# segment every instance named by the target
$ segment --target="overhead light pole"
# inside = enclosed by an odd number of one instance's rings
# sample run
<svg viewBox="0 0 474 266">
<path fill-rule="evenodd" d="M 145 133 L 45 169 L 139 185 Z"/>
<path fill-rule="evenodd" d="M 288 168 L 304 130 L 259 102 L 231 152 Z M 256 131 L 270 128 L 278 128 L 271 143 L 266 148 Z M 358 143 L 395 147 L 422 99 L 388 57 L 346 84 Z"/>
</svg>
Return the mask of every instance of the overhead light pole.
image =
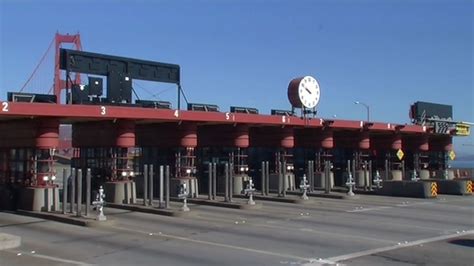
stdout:
<svg viewBox="0 0 474 266">
<path fill-rule="evenodd" d="M 362 105 L 366 108 L 367 114 L 367 122 L 370 122 L 370 109 L 369 105 L 366 104 L 359 101 L 355 101 L 354 104 L 358 105 Z"/>
</svg>

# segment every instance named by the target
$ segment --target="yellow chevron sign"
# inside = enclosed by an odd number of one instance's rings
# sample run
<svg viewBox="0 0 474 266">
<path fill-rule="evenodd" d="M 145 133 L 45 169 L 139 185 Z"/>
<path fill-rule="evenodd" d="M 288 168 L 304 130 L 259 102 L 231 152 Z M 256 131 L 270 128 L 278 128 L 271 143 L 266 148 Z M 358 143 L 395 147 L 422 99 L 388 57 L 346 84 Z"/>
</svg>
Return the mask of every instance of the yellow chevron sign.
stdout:
<svg viewBox="0 0 474 266">
<path fill-rule="evenodd" d="M 436 197 L 437 195 L 437 183 L 435 182 L 431 182 L 431 196 Z"/>
<path fill-rule="evenodd" d="M 396 155 L 399 160 L 403 160 L 402 159 L 404 156 L 404 152 L 400 149 L 399 149 L 396 154 Z"/>
<path fill-rule="evenodd" d="M 467 193 L 473 193 L 473 184 L 471 180 L 468 180 L 466 183 L 466 189 Z"/>
<path fill-rule="evenodd" d="M 451 160 L 455 160 L 456 156 L 455 152 L 452 150 L 448 153 L 448 155 Z"/>
</svg>

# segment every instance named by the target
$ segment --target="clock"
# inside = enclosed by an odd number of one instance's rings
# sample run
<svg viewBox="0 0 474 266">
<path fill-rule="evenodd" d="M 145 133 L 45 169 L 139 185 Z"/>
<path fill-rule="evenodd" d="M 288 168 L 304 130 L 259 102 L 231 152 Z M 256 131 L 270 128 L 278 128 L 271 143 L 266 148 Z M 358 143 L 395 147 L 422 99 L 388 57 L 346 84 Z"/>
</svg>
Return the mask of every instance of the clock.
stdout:
<svg viewBox="0 0 474 266">
<path fill-rule="evenodd" d="M 304 107 L 310 109 L 315 108 L 319 102 L 320 96 L 320 89 L 319 84 L 315 78 L 310 76 L 303 76 L 305 77 L 296 78 L 292 80 L 289 84 L 288 89 L 288 97 L 290 102 L 293 107 L 300 108 Z"/>
</svg>

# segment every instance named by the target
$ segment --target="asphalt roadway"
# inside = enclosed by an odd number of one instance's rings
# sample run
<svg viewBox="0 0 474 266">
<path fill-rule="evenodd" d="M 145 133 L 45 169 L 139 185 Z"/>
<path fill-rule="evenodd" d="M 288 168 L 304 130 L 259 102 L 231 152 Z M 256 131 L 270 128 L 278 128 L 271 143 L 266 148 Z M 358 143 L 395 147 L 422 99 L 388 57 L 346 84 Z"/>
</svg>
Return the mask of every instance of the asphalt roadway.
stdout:
<svg viewBox="0 0 474 266">
<path fill-rule="evenodd" d="M 440 196 L 436 199 L 422 199 L 361 195 L 359 199 L 345 200 L 316 198 L 311 204 L 290 204 L 264 201 L 262 208 L 257 210 L 242 210 L 217 207 L 190 205 L 193 215 L 186 217 L 170 217 L 105 208 L 106 214 L 114 223 L 97 227 L 80 227 L 7 213 L 0 213 L 0 232 L 22 236 L 22 245 L 18 248 L 0 251 L 0 265 L 200 265 L 414 265 L 474 265 L 474 196 Z"/>
</svg>

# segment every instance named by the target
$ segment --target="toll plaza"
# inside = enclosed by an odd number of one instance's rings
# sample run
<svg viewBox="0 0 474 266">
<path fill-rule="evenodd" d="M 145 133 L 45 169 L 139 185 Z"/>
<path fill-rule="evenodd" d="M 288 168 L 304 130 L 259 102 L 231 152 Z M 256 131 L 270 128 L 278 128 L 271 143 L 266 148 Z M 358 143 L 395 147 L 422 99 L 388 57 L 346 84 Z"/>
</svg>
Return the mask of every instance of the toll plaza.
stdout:
<svg viewBox="0 0 474 266">
<path fill-rule="evenodd" d="M 243 255 L 246 262 L 312 263 L 331 264 L 359 257 L 353 247 L 360 244 L 373 253 L 379 253 L 378 245 L 387 244 L 409 248 L 417 246 L 405 232 L 421 236 L 434 227 L 449 231 L 449 235 L 424 241 L 444 240 L 470 234 L 473 225 L 464 222 L 469 214 L 473 176 L 452 168 L 449 163 L 456 158 L 452 142 L 453 137 L 470 135 L 470 123 L 453 121 L 452 106 L 417 101 L 410 107 L 411 125 L 367 120 L 329 119 L 317 116 L 321 87 L 313 76 L 296 77 L 287 83 L 288 110 L 273 109 L 266 112 L 253 107 L 231 106 L 229 110 L 221 110 L 217 104 L 188 102 L 181 86 L 180 65 L 82 51 L 79 35 L 57 35 L 54 94 L 9 92 L 6 100 L 1 101 L 0 122 L 0 209 L 9 211 L 7 220 L 29 224 L 49 220 L 75 225 L 100 226 L 94 234 L 100 237 L 97 256 L 106 252 L 104 246 L 116 251 L 123 245 L 136 248 L 130 234 L 183 242 L 188 249 L 199 248 L 200 254 L 187 254 L 211 264 L 215 261 L 202 257 L 210 252 L 201 246 L 234 251 L 229 255 L 236 260 Z M 168 102 L 134 98 L 133 80 L 167 83 L 177 87 L 177 107 Z M 353 256 L 313 256 L 310 244 L 315 230 L 328 236 L 328 243 L 345 247 Z M 154 242 L 140 245 L 139 251 L 130 251 L 135 255 L 143 255 L 143 263 L 151 263 L 153 251 L 160 251 L 169 263 L 189 263 L 179 260 L 179 248 L 158 246 Z M 94 262 L 111 262 L 88 257 L 95 252 L 86 245 L 74 243 L 75 248 L 87 250 L 73 255 L 71 260 L 58 259 L 51 254 L 36 258 L 83 265 L 86 258 Z M 281 245 L 290 242 L 299 247 L 300 255 L 285 254 Z M 366 219 L 366 225 L 383 237 L 359 235 L 366 228 L 354 223 Z M 42 237 L 53 242 L 50 225 L 40 226 Z M 80 229 L 75 233 L 78 238 L 94 238 L 87 229 Z M 57 228 L 65 239 L 71 230 L 64 224 Z M 77 50 L 61 49 L 61 43 L 74 43 Z M 121 235 L 115 241 L 107 235 L 117 233 Z M 422 206 L 420 218 L 413 206 Z M 277 245 L 270 251 L 264 248 L 268 244 Z M 446 223 L 453 213 L 458 218 Z M 203 239 L 191 236 L 207 233 Z M 256 260 L 251 256 L 263 256 L 265 260 Z M 411 222 L 406 226 L 399 215 Z M 243 238 L 249 248 L 240 245 Z M 458 201 L 465 205 L 456 210 Z M 317 252 L 332 254 L 330 249 Z M 210 241 L 216 238 L 231 242 Z M 90 75 L 85 81 L 80 74 Z M 183 98 L 187 105 L 180 106 Z"/>
<path fill-rule="evenodd" d="M 321 89 L 317 80 L 309 75 L 289 80 L 287 96 L 290 104 L 289 110 L 275 110 L 265 113 L 254 107 L 233 106 L 228 110 L 220 110 L 219 105 L 188 102 L 181 88 L 180 65 L 81 51 L 80 36 L 58 35 L 56 37 L 56 65 L 54 94 L 35 94 L 19 92 L 9 92 L 0 112 L 0 180 L 7 199 L 1 201 L 5 208 L 36 212 L 75 214 L 78 219 L 90 216 L 93 202 L 98 206 L 100 199 L 114 207 L 173 215 L 189 211 L 188 203 L 235 208 L 261 208 L 264 201 L 277 201 L 291 203 L 311 203 L 314 196 L 345 199 L 356 198 L 358 194 L 366 194 L 428 198 L 435 198 L 440 194 L 472 195 L 472 176 L 464 175 L 451 169 L 449 162 L 455 158 L 452 142 L 453 136 L 469 135 L 469 124 L 452 120 L 452 106 L 422 102 L 415 102 L 409 110 L 413 124 L 398 124 L 365 120 L 326 119 L 316 116 Z M 172 106 L 170 102 L 132 98 L 134 79 L 174 84 L 178 95 L 177 106 Z M 64 143 L 61 130 L 64 126 L 70 129 L 68 145 Z M 74 42 L 78 50 L 60 48 L 61 42 Z M 91 74 L 86 82 L 79 74 Z M 173 209 L 171 202 L 179 202 L 179 206 Z M 182 97 L 186 102 L 186 109 L 181 106 Z M 69 149 L 69 156 L 64 156 L 64 149 Z"/>
</svg>

